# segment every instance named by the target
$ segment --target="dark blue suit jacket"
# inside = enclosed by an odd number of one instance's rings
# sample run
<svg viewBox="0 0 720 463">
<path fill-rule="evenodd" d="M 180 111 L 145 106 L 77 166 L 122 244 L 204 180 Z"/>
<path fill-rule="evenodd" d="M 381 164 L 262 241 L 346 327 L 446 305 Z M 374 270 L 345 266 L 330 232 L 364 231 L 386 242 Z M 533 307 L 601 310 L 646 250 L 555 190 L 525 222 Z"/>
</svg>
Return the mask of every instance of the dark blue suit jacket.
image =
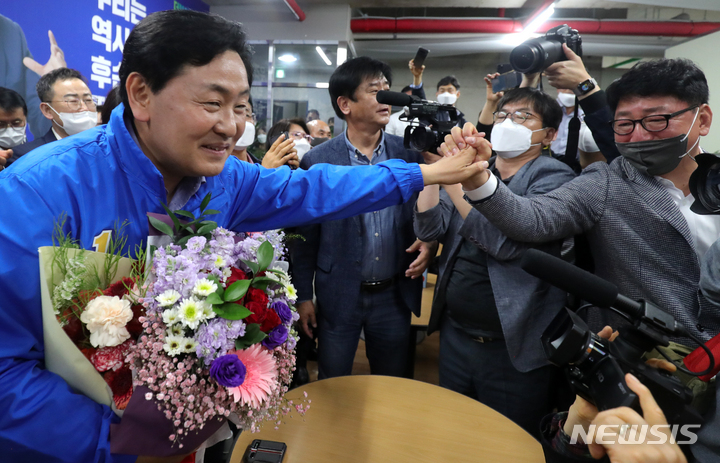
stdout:
<svg viewBox="0 0 720 463">
<path fill-rule="evenodd" d="M 297 289 L 299 301 L 311 300 L 313 296 L 313 278 L 318 307 L 325 318 L 332 318 L 332 313 L 355 309 L 361 288 L 361 270 L 363 251 L 362 226 L 359 215 L 351 218 L 326 222 L 322 224 L 300 227 L 296 231 L 306 239 L 295 243 L 292 253 L 293 271 L 293 282 Z M 397 233 L 402 234 L 403 247 L 399 249 L 396 261 L 398 265 L 397 272 L 401 276 L 397 285 L 402 299 L 409 310 L 419 316 L 422 288 L 422 279 L 411 279 L 404 276 L 404 272 L 417 255 L 404 252 L 416 239 L 413 227 L 413 214 L 417 192 L 410 201 L 394 207 L 402 207 L 402 221 Z M 301 160 L 301 168 L 307 169 L 316 164 L 325 163 L 350 166 L 350 161 L 344 133 L 310 150 Z M 402 137 L 384 134 L 389 159 L 401 159 L 411 163 L 424 163 L 421 153 L 404 149 Z"/>
<path fill-rule="evenodd" d="M 22 156 L 28 153 L 38 147 L 51 142 L 57 141 L 57 139 L 51 128 L 43 137 L 37 138 L 33 141 L 24 143 L 13 148 L 13 154 L 8 160 L 7 164 L 8 166 L 18 159 Z"/>
</svg>

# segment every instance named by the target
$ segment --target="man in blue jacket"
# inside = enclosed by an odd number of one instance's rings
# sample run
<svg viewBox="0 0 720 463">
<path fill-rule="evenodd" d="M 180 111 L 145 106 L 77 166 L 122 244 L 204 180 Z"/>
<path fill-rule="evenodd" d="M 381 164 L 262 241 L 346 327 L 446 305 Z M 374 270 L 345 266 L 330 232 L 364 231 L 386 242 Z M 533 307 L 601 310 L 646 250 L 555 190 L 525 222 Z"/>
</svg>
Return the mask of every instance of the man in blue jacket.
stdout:
<svg viewBox="0 0 720 463">
<path fill-rule="evenodd" d="M 212 192 L 211 208 L 223 211 L 215 217 L 220 226 L 239 231 L 261 230 L 342 218 L 406 201 L 426 183 L 456 183 L 481 170 L 472 161 L 475 151 L 467 150 L 463 156 L 429 166 L 392 161 L 367 169 L 319 166 L 305 172 L 284 168 L 269 170 L 228 158 L 244 127 L 252 73 L 249 51 L 240 25 L 218 17 L 190 11 L 164 11 L 148 16 L 134 29 L 127 40 L 120 72 L 122 104 L 114 110 L 110 123 L 42 147 L 0 173 L 0 197 L 8 199 L 0 207 L 0 336 L 0 458 L 5 462 L 120 462 L 179 461 L 111 454 L 109 426 L 119 420 L 110 409 L 72 391 L 63 379 L 45 370 L 37 247 L 50 245 L 54 221 L 65 212 L 68 217 L 63 230 L 79 240 L 85 248 L 104 251 L 103 239 L 118 220 L 128 220 L 126 253 L 141 243 L 148 234 L 146 212 L 162 212 L 161 203 L 167 202 L 170 208 L 197 211 L 204 196 Z"/>
</svg>

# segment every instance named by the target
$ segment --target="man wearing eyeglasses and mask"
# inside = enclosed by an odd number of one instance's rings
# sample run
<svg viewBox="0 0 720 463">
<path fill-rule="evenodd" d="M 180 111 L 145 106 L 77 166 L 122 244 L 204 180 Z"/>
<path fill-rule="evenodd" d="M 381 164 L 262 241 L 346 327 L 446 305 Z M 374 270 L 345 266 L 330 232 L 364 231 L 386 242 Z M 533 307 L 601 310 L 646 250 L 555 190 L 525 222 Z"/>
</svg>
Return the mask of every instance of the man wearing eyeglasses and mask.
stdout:
<svg viewBox="0 0 720 463">
<path fill-rule="evenodd" d="M 13 151 L 13 155 L 8 161 L 8 165 L 39 146 L 64 138 L 97 126 L 97 110 L 94 98 L 82 75 L 77 70 L 66 68 L 60 68 L 42 76 L 38 82 L 36 89 L 41 102 L 40 108 L 44 116 L 52 122 L 52 127 L 45 135 L 30 142 L 17 146 Z"/>
<path fill-rule="evenodd" d="M 644 299 L 668 311 L 692 333 L 703 339 L 720 329 L 720 316 L 697 291 L 700 274 L 699 263 L 710 246 L 720 235 L 720 219 L 716 216 L 701 216 L 690 212 L 690 206 L 694 200 L 688 186 L 690 176 L 697 166 L 694 157 L 701 152 L 700 138 L 708 133 L 712 120 L 707 82 L 703 72 L 687 59 L 662 59 L 636 65 L 607 89 L 607 98 L 615 119 L 611 122 L 617 148 L 622 155 L 610 164 L 595 163 L 586 168 L 580 177 L 547 194 L 531 198 L 518 197 L 486 170 L 463 184 L 470 203 L 508 236 L 518 241 L 545 242 L 585 232 L 587 236 L 597 275 L 616 284 L 620 293 L 634 299 Z M 454 128 L 453 137 L 446 137 L 447 148 L 450 152 L 467 144 L 481 146 L 468 126 L 464 133 Z M 615 329 L 623 323 L 618 319 L 606 320 Z M 687 338 L 674 339 L 691 345 Z M 603 310 L 600 317 L 608 318 Z"/>
<path fill-rule="evenodd" d="M 26 139 L 27 115 L 27 107 L 25 101 L 18 93 L 11 89 L 0 87 L 0 170 L 3 170 L 7 161 L 13 154 L 13 148 L 24 143 Z"/>
</svg>

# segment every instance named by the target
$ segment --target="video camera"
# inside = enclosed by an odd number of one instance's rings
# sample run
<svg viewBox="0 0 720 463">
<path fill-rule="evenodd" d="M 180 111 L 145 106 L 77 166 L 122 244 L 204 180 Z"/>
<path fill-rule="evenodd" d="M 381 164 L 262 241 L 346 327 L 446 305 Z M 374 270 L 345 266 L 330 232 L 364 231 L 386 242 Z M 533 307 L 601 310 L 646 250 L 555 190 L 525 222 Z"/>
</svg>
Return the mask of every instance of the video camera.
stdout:
<svg viewBox="0 0 720 463">
<path fill-rule="evenodd" d="M 544 36 L 528 40 L 515 48 L 510 55 L 510 63 L 515 70 L 524 74 L 540 72 L 556 62 L 560 61 L 567 60 L 561 44 L 565 43 L 574 52 L 579 56 L 582 56 L 582 40 L 577 30 L 571 28 L 566 24 L 548 30 Z"/>
<path fill-rule="evenodd" d="M 689 183 L 690 189 L 695 200 L 691 208 L 694 213 L 703 215 L 716 214 L 720 214 L 720 156 L 710 153 L 702 153 L 695 157 L 698 166 L 691 176 Z"/>
<path fill-rule="evenodd" d="M 670 424 L 703 424 L 703 418 L 691 404 L 694 394 L 676 377 L 663 369 L 656 369 L 645 364 L 643 355 L 659 346 L 669 346 L 668 336 L 690 336 L 686 329 L 668 313 L 645 301 L 638 302 L 619 294 L 616 286 L 611 283 L 555 257 L 535 249 L 527 250 L 520 266 L 530 274 L 574 294 L 601 308 L 612 308 L 629 321 L 630 325 L 619 328 L 619 336 L 612 342 L 601 338 L 589 329 L 580 316 L 568 309 L 561 311 L 549 325 L 541 339 L 548 360 L 555 365 L 564 369 L 574 392 L 602 410 L 620 407 L 630 407 L 642 414 L 637 395 L 629 389 L 624 379 L 625 373 L 631 373 L 648 387 Z M 710 371 L 714 366 L 714 358 L 706 347 L 710 360 Z M 705 372 L 690 373 L 699 376 Z"/>
<path fill-rule="evenodd" d="M 404 114 L 400 116 L 400 120 L 411 123 L 405 128 L 404 139 L 404 148 L 419 151 L 428 151 L 437 154 L 437 150 L 444 140 L 445 136 L 451 133 L 451 129 L 457 125 L 458 117 L 458 111 L 453 105 L 445 105 L 402 93 L 389 91 L 379 91 L 377 95 L 377 101 L 382 104 L 404 107 Z"/>
</svg>

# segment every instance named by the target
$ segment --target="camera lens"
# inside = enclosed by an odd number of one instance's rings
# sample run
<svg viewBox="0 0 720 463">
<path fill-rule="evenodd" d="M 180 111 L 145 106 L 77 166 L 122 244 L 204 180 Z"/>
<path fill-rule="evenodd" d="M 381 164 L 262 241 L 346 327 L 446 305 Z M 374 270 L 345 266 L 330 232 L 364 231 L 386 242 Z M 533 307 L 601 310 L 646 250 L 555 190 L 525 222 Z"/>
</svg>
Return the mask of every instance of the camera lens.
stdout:
<svg viewBox="0 0 720 463">
<path fill-rule="evenodd" d="M 693 204 L 693 211 L 697 213 L 720 213 L 720 160 L 714 154 L 704 153 L 696 158 L 698 166 L 691 180 L 691 190 L 696 199 L 696 203 L 699 201 L 705 211 L 699 210 L 695 210 L 696 206 Z"/>
<path fill-rule="evenodd" d="M 540 55 L 543 51 L 535 44 L 528 44 L 527 42 L 517 46 L 511 53 L 510 58 L 510 62 L 514 70 L 522 73 L 539 72 L 543 60 L 541 60 Z"/>
<path fill-rule="evenodd" d="M 542 71 L 555 62 L 566 59 L 562 47 L 562 42 L 555 39 L 545 38 L 538 38 L 529 40 L 518 46 L 510 53 L 510 63 L 516 71 L 523 73 L 534 73 Z"/>
<path fill-rule="evenodd" d="M 411 132 L 410 145 L 412 149 L 420 151 L 432 151 L 436 145 L 436 136 L 430 127 L 425 126 L 421 127 L 417 127 Z"/>
</svg>

